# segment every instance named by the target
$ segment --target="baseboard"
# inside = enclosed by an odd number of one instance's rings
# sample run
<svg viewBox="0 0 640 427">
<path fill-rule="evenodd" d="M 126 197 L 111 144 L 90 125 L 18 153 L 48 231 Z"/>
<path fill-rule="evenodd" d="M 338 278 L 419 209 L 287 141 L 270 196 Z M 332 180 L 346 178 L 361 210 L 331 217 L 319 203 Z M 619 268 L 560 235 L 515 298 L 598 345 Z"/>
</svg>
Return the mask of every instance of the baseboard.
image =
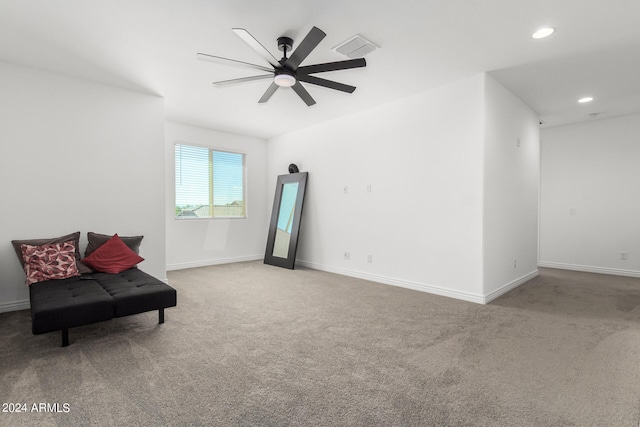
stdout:
<svg viewBox="0 0 640 427">
<path fill-rule="evenodd" d="M 613 268 L 590 266 L 570 264 L 550 262 L 543 261 L 539 261 L 537 266 L 542 267 L 569 270 L 602 274 L 603 274 L 632 277 L 640 278 L 640 271 L 634 270 L 617 269 Z"/>
<path fill-rule="evenodd" d="M 0 303 L 0 313 L 16 311 L 25 310 L 30 308 L 30 303 L 28 299 L 22 300 L 5 303 Z"/>
<path fill-rule="evenodd" d="M 258 255 L 252 255 L 237 257 L 226 258 L 222 258 L 211 260 L 198 261 L 192 262 L 173 264 L 168 264 L 166 267 L 166 271 L 169 271 L 208 266 L 215 265 L 251 261 L 260 260 L 264 258 L 264 254 L 260 254 Z"/>
<path fill-rule="evenodd" d="M 534 278 L 540 275 L 537 269 L 519 278 L 484 296 L 484 303 L 486 304 L 494 300 L 512 290 Z"/>
<path fill-rule="evenodd" d="M 456 291 L 436 286 L 430 285 L 371 274 L 358 271 L 340 268 L 297 259 L 297 264 L 312 269 L 358 278 L 375 282 L 419 291 L 480 304 L 485 304 L 485 299 L 483 296 L 465 292 Z"/>
</svg>

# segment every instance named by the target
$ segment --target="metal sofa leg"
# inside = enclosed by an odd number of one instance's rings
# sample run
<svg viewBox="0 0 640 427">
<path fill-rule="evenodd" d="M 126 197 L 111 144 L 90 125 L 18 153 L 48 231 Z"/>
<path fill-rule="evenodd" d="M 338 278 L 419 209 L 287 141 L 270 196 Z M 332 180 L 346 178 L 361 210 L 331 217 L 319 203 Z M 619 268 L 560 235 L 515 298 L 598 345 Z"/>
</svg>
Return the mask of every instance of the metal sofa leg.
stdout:
<svg viewBox="0 0 640 427">
<path fill-rule="evenodd" d="M 64 328 L 66 329 L 62 329 L 62 347 L 70 346 L 69 345 L 69 341 L 68 328 Z"/>
<path fill-rule="evenodd" d="M 159 311 L 159 324 L 165 323 L 164 322 L 164 308 L 160 308 Z"/>
</svg>

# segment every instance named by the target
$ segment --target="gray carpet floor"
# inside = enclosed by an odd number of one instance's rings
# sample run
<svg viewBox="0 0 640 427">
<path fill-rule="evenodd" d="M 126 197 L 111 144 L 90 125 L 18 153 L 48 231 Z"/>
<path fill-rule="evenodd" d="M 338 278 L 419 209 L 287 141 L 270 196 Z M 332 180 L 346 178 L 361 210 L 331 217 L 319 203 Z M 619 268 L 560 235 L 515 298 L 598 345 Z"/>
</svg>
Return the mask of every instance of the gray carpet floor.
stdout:
<svg viewBox="0 0 640 427">
<path fill-rule="evenodd" d="M 0 393 L 3 403 L 27 403 L 28 413 L 0 413 L 0 425 L 73 426 L 77 425 L 332 426 L 637 426 L 640 419 L 640 279 L 546 269 L 538 277 L 485 306 L 303 268 L 292 271 L 252 262 L 169 272 L 169 283 L 178 290 L 178 307 L 166 310 L 166 324 L 157 325 L 157 311 L 72 329 L 69 348 L 60 348 L 60 333 L 32 336 L 28 310 L 0 314 Z M 33 403 L 68 404 L 68 412 L 30 412 Z"/>
</svg>

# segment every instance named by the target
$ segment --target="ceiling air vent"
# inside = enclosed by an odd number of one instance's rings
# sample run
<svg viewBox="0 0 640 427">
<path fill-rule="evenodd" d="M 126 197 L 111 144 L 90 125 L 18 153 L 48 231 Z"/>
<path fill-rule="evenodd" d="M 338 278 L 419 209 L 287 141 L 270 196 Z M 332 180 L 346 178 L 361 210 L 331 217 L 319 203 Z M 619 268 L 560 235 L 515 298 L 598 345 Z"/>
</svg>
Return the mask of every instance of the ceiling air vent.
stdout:
<svg viewBox="0 0 640 427">
<path fill-rule="evenodd" d="M 361 58 L 379 48 L 378 46 L 361 36 L 357 34 L 344 42 L 334 47 L 333 50 L 351 59 L 356 58 Z"/>
</svg>

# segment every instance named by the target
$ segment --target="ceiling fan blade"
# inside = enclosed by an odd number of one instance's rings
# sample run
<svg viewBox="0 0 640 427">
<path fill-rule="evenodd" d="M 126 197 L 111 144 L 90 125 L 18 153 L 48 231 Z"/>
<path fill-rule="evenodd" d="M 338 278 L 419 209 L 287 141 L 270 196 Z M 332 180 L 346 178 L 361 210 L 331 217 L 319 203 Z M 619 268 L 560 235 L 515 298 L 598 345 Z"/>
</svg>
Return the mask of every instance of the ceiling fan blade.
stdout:
<svg viewBox="0 0 640 427">
<path fill-rule="evenodd" d="M 276 83 L 272 83 L 263 95 L 258 102 L 261 103 L 266 103 L 271 97 L 279 87 Z"/>
<path fill-rule="evenodd" d="M 306 104 L 307 106 L 311 106 L 315 104 L 316 104 L 316 102 L 306 90 L 300 83 L 301 82 L 296 82 L 296 84 L 292 86 L 292 88 L 300 97 Z"/>
<path fill-rule="evenodd" d="M 273 79 L 273 74 L 268 74 L 270 75 L 266 75 L 252 76 L 246 77 L 233 79 L 221 81 L 213 82 L 213 85 L 217 87 L 222 87 L 248 82 L 259 80 L 269 79 Z"/>
<path fill-rule="evenodd" d="M 317 85 L 349 93 L 353 93 L 355 91 L 356 87 L 344 84 L 337 82 L 324 79 L 313 76 L 305 75 L 298 75 L 297 77 L 299 81 Z"/>
<path fill-rule="evenodd" d="M 262 71 L 269 72 L 273 72 L 273 69 L 258 65 L 236 60 L 226 58 L 202 53 L 197 53 L 197 59 L 201 60 L 218 63 L 226 65 L 235 66 L 246 68 L 256 69 Z"/>
<path fill-rule="evenodd" d="M 298 73 L 309 74 L 323 72 L 333 71 L 356 68 L 362 67 L 366 67 L 366 62 L 364 58 L 354 59 L 327 63 L 317 64 L 300 67 L 297 70 Z"/>
<path fill-rule="evenodd" d="M 247 44 L 259 55 L 265 59 L 270 64 L 275 68 L 281 68 L 281 66 L 277 59 L 259 42 L 246 30 L 241 28 L 233 28 L 232 31 L 237 35 Z"/>
<path fill-rule="evenodd" d="M 283 66 L 295 71 L 302 62 L 321 41 L 327 35 L 321 30 L 314 26 L 287 60 Z"/>
</svg>

